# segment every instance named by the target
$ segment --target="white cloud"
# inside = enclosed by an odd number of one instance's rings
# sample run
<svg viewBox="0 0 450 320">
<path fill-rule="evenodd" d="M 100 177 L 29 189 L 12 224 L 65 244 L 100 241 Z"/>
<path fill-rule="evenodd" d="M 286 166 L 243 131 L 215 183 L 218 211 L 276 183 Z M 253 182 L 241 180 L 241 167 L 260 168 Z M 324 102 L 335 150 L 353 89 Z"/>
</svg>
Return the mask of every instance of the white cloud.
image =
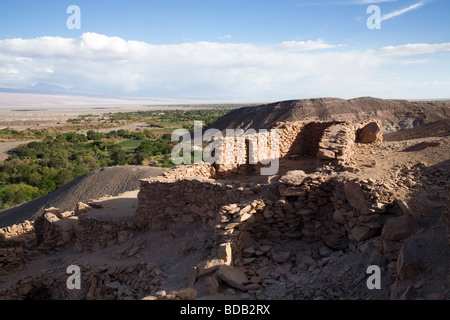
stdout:
<svg viewBox="0 0 450 320">
<path fill-rule="evenodd" d="M 389 13 L 382 16 L 381 19 L 383 21 L 399 16 L 410 11 L 415 10 L 425 5 L 425 1 L 421 1 L 406 8 Z"/>
<path fill-rule="evenodd" d="M 303 41 L 285 41 L 278 45 L 278 48 L 282 50 L 291 51 L 295 51 L 299 52 L 303 51 L 307 51 L 323 49 L 328 49 L 336 47 L 336 45 L 328 44 L 323 41 L 324 40 L 318 39 L 320 40 L 314 41 L 310 40 L 305 42 Z"/>
<path fill-rule="evenodd" d="M 443 51 L 450 51 L 450 43 L 431 44 L 425 43 L 419 43 L 415 44 L 410 44 L 395 46 L 389 46 L 381 48 L 379 52 L 384 55 L 410 56 L 424 54 L 428 54 L 435 53 Z"/>
<path fill-rule="evenodd" d="M 329 50 L 339 46 L 319 40 L 301 41 L 287 41 L 271 46 L 259 46 L 247 43 L 198 42 L 167 45 L 157 45 L 91 33 L 86 33 L 78 38 L 43 37 L 34 39 L 14 39 L 0 40 L 0 86 L 26 87 L 34 83 L 46 82 L 65 87 L 74 87 L 80 90 L 106 92 L 116 95 L 141 95 L 171 98 L 202 97 L 213 99 L 273 100 L 306 97 L 328 96 L 351 97 L 363 95 L 381 96 L 393 92 L 394 88 L 381 83 L 389 83 L 392 67 L 403 63 L 413 67 L 426 64 L 428 60 L 405 60 L 404 56 L 448 50 L 450 44 L 412 44 L 404 46 L 386 47 L 376 50 Z M 447 80 L 447 76 L 440 75 L 440 79 Z"/>
<path fill-rule="evenodd" d="M 231 39 L 231 35 L 229 34 L 226 35 L 218 37 L 218 39 Z"/>
</svg>

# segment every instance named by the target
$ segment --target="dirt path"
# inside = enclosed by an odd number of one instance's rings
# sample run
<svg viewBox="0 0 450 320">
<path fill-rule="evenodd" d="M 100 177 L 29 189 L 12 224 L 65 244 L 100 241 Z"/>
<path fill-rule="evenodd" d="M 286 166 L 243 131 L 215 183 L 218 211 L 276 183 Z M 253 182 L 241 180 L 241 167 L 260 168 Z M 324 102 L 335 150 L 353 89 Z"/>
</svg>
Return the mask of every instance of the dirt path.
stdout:
<svg viewBox="0 0 450 320">
<path fill-rule="evenodd" d="M 29 140 L 27 141 L 20 141 L 6 142 L 0 143 L 0 161 L 2 161 L 6 160 L 9 156 L 9 151 L 17 147 L 18 146 L 30 143 L 34 141 L 40 141 L 38 140 Z"/>
</svg>

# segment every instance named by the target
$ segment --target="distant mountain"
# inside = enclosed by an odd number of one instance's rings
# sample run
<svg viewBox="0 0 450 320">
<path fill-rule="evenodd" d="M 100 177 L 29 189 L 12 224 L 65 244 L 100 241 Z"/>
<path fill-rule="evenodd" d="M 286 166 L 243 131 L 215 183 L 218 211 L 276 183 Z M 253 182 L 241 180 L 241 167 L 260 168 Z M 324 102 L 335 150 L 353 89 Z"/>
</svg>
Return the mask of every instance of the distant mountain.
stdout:
<svg viewBox="0 0 450 320">
<path fill-rule="evenodd" d="M 91 92 L 83 91 L 75 87 L 68 89 L 57 85 L 45 83 L 38 83 L 38 84 L 31 86 L 27 88 L 0 88 L 0 92 L 8 93 L 23 94 L 49 95 L 60 96 L 69 96 L 90 98 L 113 99 L 119 99 L 126 100 L 126 99 L 133 100 L 128 98 L 113 96 L 111 94 L 95 92 Z"/>
<path fill-rule="evenodd" d="M 347 100 L 335 98 L 326 98 L 294 100 L 273 103 L 259 106 L 237 109 L 229 113 L 215 122 L 208 128 L 214 128 L 222 131 L 228 128 L 236 129 L 241 128 L 245 130 L 251 128 L 256 130 L 263 129 L 269 129 L 279 122 L 321 120 L 360 121 L 373 118 L 382 120 L 385 132 L 394 132 L 399 130 L 412 128 L 429 123 L 446 119 L 450 117 L 450 102 L 434 102 L 398 100 L 386 100 L 368 97 Z"/>
<path fill-rule="evenodd" d="M 76 94 L 73 92 L 76 92 L 56 85 L 43 83 L 38 83 L 37 85 L 31 86 L 27 88 L 1 88 L 0 86 L 0 92 L 11 93 L 37 94 Z"/>
<path fill-rule="evenodd" d="M 22 105 L 83 105 L 87 104 L 94 105 L 141 105 L 164 104 L 176 104 L 203 103 L 200 101 L 180 100 L 154 97 L 134 96 L 120 96 L 104 92 L 89 92 L 80 90 L 77 88 L 66 89 L 56 85 L 43 83 L 39 83 L 35 85 L 27 88 L 5 88 L 0 87 L 0 106 L 5 105 L 9 106 Z"/>
<path fill-rule="evenodd" d="M 69 90 L 65 88 L 52 84 L 43 83 L 39 83 L 31 87 L 31 89 L 34 93 L 49 94 L 58 94 L 71 92 L 74 90 Z"/>
</svg>

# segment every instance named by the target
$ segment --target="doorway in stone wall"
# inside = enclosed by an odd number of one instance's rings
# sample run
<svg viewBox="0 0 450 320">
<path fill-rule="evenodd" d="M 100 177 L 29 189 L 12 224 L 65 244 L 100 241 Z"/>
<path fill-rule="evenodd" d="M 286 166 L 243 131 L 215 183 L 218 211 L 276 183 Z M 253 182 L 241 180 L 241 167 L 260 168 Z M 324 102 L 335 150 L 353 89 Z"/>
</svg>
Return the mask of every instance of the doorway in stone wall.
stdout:
<svg viewBox="0 0 450 320">
<path fill-rule="evenodd" d="M 311 122 L 304 125 L 293 142 L 289 151 L 281 160 L 281 166 L 285 171 L 294 170 L 302 170 L 308 173 L 314 172 L 318 163 L 316 156 L 319 149 L 319 145 L 324 135 L 325 130 L 337 123 L 335 122 Z"/>
</svg>

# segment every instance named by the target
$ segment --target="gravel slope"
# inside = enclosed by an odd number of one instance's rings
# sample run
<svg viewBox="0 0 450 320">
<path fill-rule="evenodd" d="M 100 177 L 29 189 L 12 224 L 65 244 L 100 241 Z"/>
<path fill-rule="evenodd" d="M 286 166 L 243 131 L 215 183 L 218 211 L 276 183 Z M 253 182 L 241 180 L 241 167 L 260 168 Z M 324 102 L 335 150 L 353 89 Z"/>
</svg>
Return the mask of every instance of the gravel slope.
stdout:
<svg viewBox="0 0 450 320">
<path fill-rule="evenodd" d="M 77 203 L 99 198 L 104 195 L 110 195 L 115 196 L 122 193 L 139 189 L 139 179 L 142 179 L 160 175 L 168 169 L 161 168 L 134 166 L 127 166 L 125 167 L 112 167 L 95 170 L 82 176 L 53 192 L 43 197 L 15 207 L 0 211 L 0 227 L 4 227 L 19 223 L 28 220 L 34 220 L 34 216 L 42 212 L 45 208 L 56 207 L 64 211 L 74 210 Z"/>
</svg>

